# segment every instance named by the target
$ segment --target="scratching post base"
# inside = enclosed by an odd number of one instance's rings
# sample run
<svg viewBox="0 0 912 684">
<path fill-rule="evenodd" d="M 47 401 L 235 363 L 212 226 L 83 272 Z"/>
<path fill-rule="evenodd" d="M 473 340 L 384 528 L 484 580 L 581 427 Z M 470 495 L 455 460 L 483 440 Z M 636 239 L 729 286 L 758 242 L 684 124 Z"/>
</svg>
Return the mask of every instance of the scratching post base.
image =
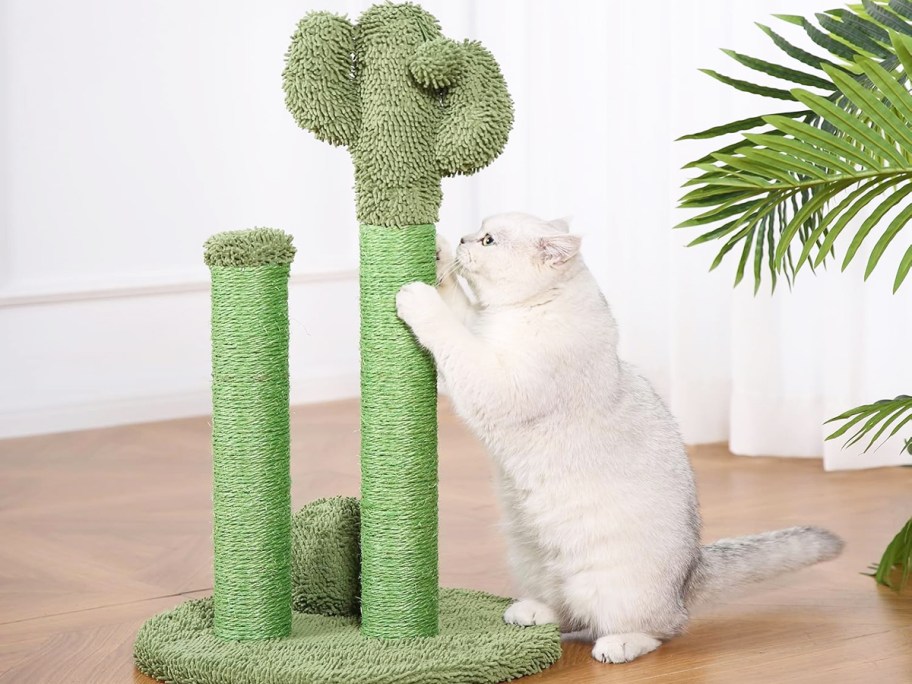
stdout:
<svg viewBox="0 0 912 684">
<path fill-rule="evenodd" d="M 510 600 L 480 592 L 457 589 L 440 589 L 440 633 L 437 637 L 390 640 L 362 637 L 357 618 L 294 613 L 291 637 L 245 642 L 219 640 L 214 634 L 212 599 L 190 600 L 147 621 L 137 636 L 134 652 L 136 668 L 153 678 L 176 684 L 262 684 L 276 682 L 299 684 L 492 684 L 539 672 L 557 661 L 561 652 L 557 626 L 520 627 L 504 624 L 502 615 Z"/>
</svg>

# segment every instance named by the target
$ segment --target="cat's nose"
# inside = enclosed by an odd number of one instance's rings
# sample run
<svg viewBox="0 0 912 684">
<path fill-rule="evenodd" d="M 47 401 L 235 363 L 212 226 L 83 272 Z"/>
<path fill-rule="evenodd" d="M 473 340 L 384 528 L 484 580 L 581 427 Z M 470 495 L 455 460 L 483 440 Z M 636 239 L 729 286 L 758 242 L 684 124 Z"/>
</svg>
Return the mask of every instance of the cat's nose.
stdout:
<svg viewBox="0 0 912 684">
<path fill-rule="evenodd" d="M 460 244 L 465 244 L 467 240 L 465 236 L 463 236 L 460 240 Z"/>
</svg>

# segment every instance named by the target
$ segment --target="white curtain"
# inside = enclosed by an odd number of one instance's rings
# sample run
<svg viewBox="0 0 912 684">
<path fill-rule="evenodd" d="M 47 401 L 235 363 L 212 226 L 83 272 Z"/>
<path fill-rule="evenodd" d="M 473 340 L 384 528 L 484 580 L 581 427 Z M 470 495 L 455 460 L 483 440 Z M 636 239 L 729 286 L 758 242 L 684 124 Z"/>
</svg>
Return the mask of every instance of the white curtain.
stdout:
<svg viewBox="0 0 912 684">
<path fill-rule="evenodd" d="M 504 210 L 523 209 L 546 216 L 574 215 L 575 228 L 585 236 L 584 251 L 620 321 L 623 356 L 640 367 L 668 401 L 689 443 L 727 441 L 736 455 L 822 456 L 827 469 L 860 468 L 912 462 L 898 438 L 865 454 L 823 440 L 836 426 L 822 423 L 852 406 L 912 391 L 912 283 L 894 297 L 890 290 L 901 248 L 866 283 L 855 266 L 840 274 L 837 262 L 823 273 L 802 272 L 792 292 L 783 280 L 772 297 L 766 283 L 755 297 L 748 279 L 733 292 L 734 258 L 712 273 L 706 272 L 719 245 L 684 248 L 697 232 L 670 229 L 688 215 L 675 207 L 686 172 L 679 169 L 685 162 L 711 150 L 715 142 L 673 142 L 683 134 L 788 104 L 735 92 L 697 71 L 703 66 L 743 78 L 747 74 L 717 49 L 729 48 L 760 57 L 779 59 L 778 51 L 753 22 L 773 23 L 772 13 L 810 14 L 831 8 L 832 0 L 781 0 L 747 3 L 712 0 L 652 3 L 514 2 L 475 2 L 472 11 L 474 36 L 483 41 L 500 59 L 516 102 L 516 127 L 505 155 L 473 180 L 472 218 Z M 441 225 L 455 237 L 466 227 Z"/>
</svg>

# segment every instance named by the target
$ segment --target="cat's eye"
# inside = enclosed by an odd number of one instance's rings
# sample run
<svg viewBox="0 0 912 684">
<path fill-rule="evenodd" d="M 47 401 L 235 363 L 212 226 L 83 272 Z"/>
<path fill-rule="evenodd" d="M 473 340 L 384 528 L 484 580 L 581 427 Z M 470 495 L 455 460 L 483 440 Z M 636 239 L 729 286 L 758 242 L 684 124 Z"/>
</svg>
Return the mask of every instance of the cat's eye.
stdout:
<svg viewBox="0 0 912 684">
<path fill-rule="evenodd" d="M 480 241 L 483 246 L 489 246 L 494 244 L 494 238 L 489 234 L 485 234 Z"/>
</svg>

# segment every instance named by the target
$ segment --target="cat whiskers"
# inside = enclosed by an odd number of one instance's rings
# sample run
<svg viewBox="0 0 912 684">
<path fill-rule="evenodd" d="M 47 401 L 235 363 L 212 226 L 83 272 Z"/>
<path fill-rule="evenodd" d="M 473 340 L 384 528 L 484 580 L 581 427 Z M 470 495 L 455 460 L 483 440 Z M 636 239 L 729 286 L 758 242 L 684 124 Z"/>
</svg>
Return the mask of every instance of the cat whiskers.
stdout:
<svg viewBox="0 0 912 684">
<path fill-rule="evenodd" d="M 459 268 L 459 264 L 454 261 L 443 272 L 438 274 L 437 281 L 436 281 L 439 286 L 442 282 L 458 272 Z"/>
</svg>

